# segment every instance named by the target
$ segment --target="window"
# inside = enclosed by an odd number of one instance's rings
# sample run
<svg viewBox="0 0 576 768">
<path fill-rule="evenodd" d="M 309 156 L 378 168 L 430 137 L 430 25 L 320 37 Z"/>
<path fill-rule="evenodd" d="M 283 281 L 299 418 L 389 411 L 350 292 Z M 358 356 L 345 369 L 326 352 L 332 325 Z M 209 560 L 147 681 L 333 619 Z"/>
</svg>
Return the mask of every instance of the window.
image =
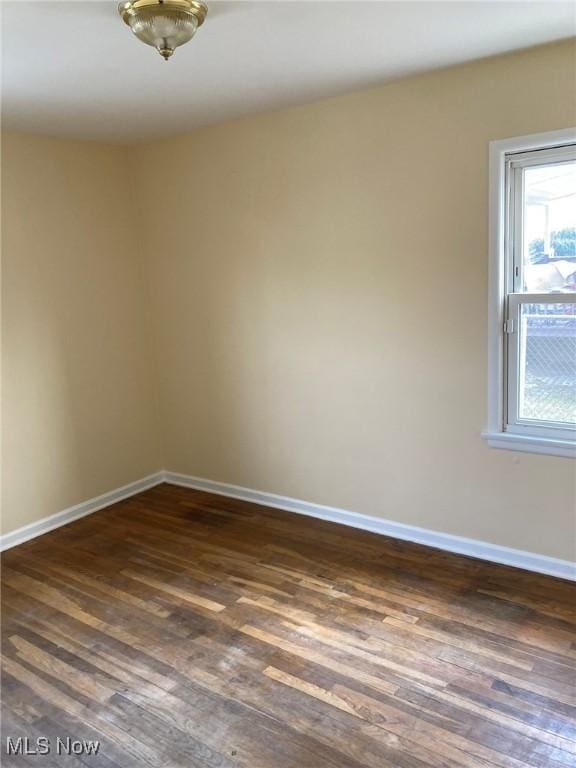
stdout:
<svg viewBox="0 0 576 768">
<path fill-rule="evenodd" d="M 492 447 L 576 457 L 576 129 L 491 142 L 490 195 L 490 236 L 489 405 L 489 425 L 483 435 Z"/>
</svg>

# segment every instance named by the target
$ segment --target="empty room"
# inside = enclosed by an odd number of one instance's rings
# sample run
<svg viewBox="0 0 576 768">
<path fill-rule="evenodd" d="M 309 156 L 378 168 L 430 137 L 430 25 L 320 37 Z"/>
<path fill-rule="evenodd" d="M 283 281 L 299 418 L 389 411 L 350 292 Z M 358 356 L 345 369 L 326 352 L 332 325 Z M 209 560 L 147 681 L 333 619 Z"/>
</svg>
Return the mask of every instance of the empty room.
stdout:
<svg viewBox="0 0 576 768">
<path fill-rule="evenodd" d="M 576 4 L 562 1 L 166 0 L 0 0 L 2 33 L 1 228 L 2 268 L 1 765 L 13 768 L 575 768 L 576 752 Z"/>
</svg>

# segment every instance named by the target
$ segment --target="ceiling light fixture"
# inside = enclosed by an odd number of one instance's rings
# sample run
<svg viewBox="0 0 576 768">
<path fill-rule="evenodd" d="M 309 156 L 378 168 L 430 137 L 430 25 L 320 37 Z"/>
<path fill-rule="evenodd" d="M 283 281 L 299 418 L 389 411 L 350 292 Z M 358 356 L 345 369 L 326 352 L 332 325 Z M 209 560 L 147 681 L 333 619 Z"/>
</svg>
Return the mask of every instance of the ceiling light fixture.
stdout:
<svg viewBox="0 0 576 768">
<path fill-rule="evenodd" d="M 165 60 L 169 59 L 177 47 L 191 40 L 199 26 L 204 22 L 208 10 L 206 4 L 200 0 L 126 0 L 118 5 L 118 10 L 122 18 L 138 39 L 147 44 L 155 47 Z"/>
</svg>

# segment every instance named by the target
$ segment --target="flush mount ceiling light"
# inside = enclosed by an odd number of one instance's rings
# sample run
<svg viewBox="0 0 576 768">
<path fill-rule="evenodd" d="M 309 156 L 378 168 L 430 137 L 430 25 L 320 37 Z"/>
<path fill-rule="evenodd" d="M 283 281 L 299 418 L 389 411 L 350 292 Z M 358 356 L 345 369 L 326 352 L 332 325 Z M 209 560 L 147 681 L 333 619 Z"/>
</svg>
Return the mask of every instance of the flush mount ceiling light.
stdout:
<svg viewBox="0 0 576 768">
<path fill-rule="evenodd" d="M 200 0 L 126 0 L 119 4 L 118 10 L 122 18 L 139 40 L 156 48 L 166 61 L 171 57 L 177 47 L 191 40 L 197 29 L 204 21 L 207 14 L 207 6 Z"/>
</svg>

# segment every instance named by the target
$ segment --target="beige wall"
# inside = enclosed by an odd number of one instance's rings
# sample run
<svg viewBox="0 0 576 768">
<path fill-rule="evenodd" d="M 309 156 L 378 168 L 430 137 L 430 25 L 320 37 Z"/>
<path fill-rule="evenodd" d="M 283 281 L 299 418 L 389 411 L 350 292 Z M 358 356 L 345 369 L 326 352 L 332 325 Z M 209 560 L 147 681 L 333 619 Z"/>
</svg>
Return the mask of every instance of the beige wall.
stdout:
<svg viewBox="0 0 576 768">
<path fill-rule="evenodd" d="M 487 157 L 489 140 L 574 125 L 574 45 L 563 43 L 417 77 L 317 103 L 201 130 L 180 139 L 154 143 L 136 151 L 132 168 L 145 232 L 147 268 L 152 299 L 166 468 L 340 507 L 411 524 L 568 559 L 575 555 L 574 464 L 569 460 L 488 449 L 478 436 L 486 421 Z"/>
<path fill-rule="evenodd" d="M 11 134 L 3 135 L 2 158 L 3 351 L 3 532 L 7 532 L 142 477 L 161 468 L 147 339 L 145 330 L 142 267 L 133 238 L 134 226 L 124 150 L 113 147 Z"/>
<path fill-rule="evenodd" d="M 575 478 L 573 461 L 488 449 L 478 436 L 486 421 L 487 147 L 489 140 L 574 125 L 574 45 L 563 43 L 430 74 L 301 107 L 249 118 L 140 148 L 127 157 L 126 149 L 19 135 L 4 136 L 2 156 L 4 427 L 4 531 L 9 531 L 165 467 L 179 471 L 567 559 L 575 558 Z"/>
</svg>

